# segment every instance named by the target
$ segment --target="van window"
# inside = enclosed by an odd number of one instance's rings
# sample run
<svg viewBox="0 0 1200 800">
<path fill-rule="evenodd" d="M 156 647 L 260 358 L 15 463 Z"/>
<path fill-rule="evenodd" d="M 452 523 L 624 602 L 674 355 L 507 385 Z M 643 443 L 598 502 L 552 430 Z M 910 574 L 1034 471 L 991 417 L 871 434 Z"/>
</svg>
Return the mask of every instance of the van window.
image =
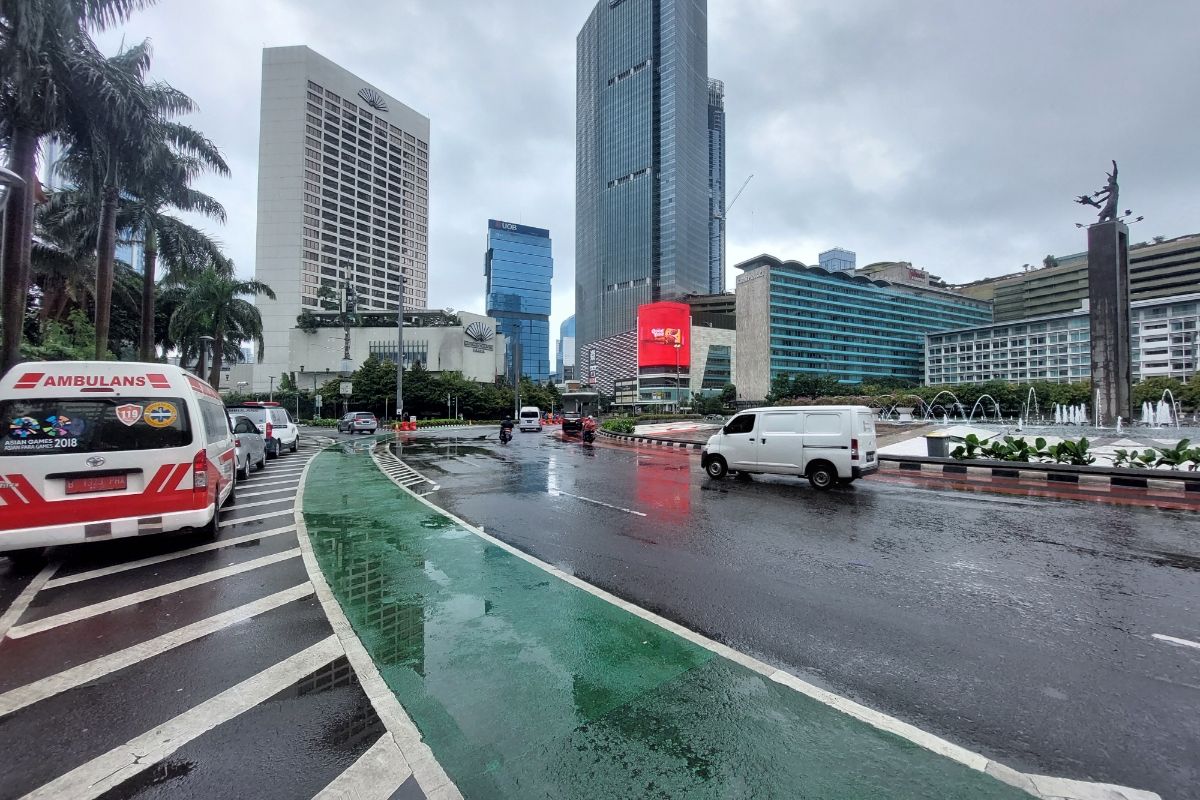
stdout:
<svg viewBox="0 0 1200 800">
<path fill-rule="evenodd" d="M 739 434 L 752 432 L 754 428 L 755 414 L 744 414 L 736 417 L 727 424 L 724 429 L 724 433 L 729 434 Z"/>
<path fill-rule="evenodd" d="M 529 410 L 531 411 L 521 411 L 521 417 L 527 419 L 537 419 L 540 414 L 536 411 Z"/>
<path fill-rule="evenodd" d="M 45 398 L 0 400 L 0 415 L 8 426 L 0 442 L 0 455 L 66 454 L 160 449 L 187 446 L 192 440 L 187 409 L 184 399 L 171 397 L 137 398 L 89 398 L 62 399 Z"/>
<path fill-rule="evenodd" d="M 279 427 L 285 427 L 289 422 L 289 416 L 287 410 L 280 408 L 271 409 L 271 420 L 273 425 Z"/>
<path fill-rule="evenodd" d="M 861 414 L 860 413 L 859 418 L 861 426 L 860 431 L 866 433 L 875 433 L 874 419 L 871 415 Z"/>
<path fill-rule="evenodd" d="M 804 432 L 808 434 L 836 434 L 841 433 L 841 415 L 834 413 L 807 413 L 805 419 L 805 425 Z"/>
<path fill-rule="evenodd" d="M 206 433 L 207 443 L 215 443 L 227 437 L 229 432 L 228 423 L 224 407 L 200 398 L 199 405 Z"/>
<path fill-rule="evenodd" d="M 786 412 L 782 413 L 776 412 L 764 414 L 763 421 L 761 429 L 763 433 L 797 433 L 801 431 L 798 425 L 798 414 L 793 412 Z"/>
</svg>

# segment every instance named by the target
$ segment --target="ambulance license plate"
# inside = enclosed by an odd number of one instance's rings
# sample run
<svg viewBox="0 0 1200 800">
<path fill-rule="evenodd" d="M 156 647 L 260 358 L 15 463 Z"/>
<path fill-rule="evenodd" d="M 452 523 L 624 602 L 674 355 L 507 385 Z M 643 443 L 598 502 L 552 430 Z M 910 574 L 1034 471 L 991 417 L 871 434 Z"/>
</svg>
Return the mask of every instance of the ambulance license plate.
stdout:
<svg viewBox="0 0 1200 800">
<path fill-rule="evenodd" d="M 127 477 L 124 473 L 119 475 L 94 476 L 67 478 L 65 491 L 69 495 L 107 491 L 122 490 L 127 489 Z"/>
</svg>

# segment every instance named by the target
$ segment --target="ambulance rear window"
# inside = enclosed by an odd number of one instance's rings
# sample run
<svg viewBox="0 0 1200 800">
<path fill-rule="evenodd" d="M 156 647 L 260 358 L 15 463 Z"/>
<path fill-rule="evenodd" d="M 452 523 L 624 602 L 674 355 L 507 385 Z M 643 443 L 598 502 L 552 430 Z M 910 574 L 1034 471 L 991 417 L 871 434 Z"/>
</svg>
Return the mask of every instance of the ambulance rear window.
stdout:
<svg viewBox="0 0 1200 800">
<path fill-rule="evenodd" d="M 181 447 L 191 443 L 192 437 L 186 405 L 183 399 L 166 397 L 140 398 L 122 398 L 14 399 L 0 401 L 0 419 L 7 427 L 0 442 L 0 455 L 64 454 L 148 450 Z"/>
</svg>

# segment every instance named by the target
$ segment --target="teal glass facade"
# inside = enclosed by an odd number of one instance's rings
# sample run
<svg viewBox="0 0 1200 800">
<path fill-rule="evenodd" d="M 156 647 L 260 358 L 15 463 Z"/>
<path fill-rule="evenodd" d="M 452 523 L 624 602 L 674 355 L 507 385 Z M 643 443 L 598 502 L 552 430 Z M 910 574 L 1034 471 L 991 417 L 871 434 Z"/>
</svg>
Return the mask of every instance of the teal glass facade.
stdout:
<svg viewBox="0 0 1200 800">
<path fill-rule="evenodd" d="M 949 293 L 878 281 L 770 258 L 769 305 L 770 379 L 782 374 L 831 375 L 848 384 L 895 378 L 919 384 L 924 378 L 925 334 L 990 323 L 992 319 L 992 304 Z M 765 263 L 761 260 L 738 266 L 743 269 Z"/>
<path fill-rule="evenodd" d="M 507 347 L 505 373 L 512 381 L 523 375 L 537 382 L 545 382 L 551 377 L 549 323 L 553 269 L 552 246 L 549 230 L 489 219 L 487 250 L 485 257 L 486 295 L 486 313 L 497 320 L 499 332 L 506 337 Z M 514 358 L 520 358 L 520 376 L 514 368 Z"/>
</svg>

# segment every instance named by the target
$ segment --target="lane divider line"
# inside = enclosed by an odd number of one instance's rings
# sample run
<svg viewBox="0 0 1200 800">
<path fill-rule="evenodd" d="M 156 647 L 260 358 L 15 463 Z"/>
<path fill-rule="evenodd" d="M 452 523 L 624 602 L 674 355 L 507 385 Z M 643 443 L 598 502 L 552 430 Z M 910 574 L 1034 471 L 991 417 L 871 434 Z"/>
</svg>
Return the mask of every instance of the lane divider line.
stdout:
<svg viewBox="0 0 1200 800">
<path fill-rule="evenodd" d="M 1152 638 L 1172 644 L 1192 648 L 1200 649 L 1200 642 L 1198 642 L 1162 634 L 1154 633 Z"/>
<path fill-rule="evenodd" d="M 647 517 L 646 513 L 614 505 L 597 500 L 569 493 L 556 488 L 549 488 L 548 493 L 552 495 L 561 495 L 571 497 L 586 502 L 638 516 L 643 517 Z"/>
<path fill-rule="evenodd" d="M 0 695 L 0 718 L 32 704 L 85 684 L 233 625 L 313 594 L 313 587 L 309 581 L 299 585 L 153 638 L 124 649 L 79 665 L 4 693 Z"/>
<path fill-rule="evenodd" d="M 462 795 L 437 760 L 418 729 L 384 680 L 332 592 L 319 566 L 312 548 L 303 514 L 303 490 L 296 496 L 295 523 L 303 561 L 318 598 L 335 633 L 341 642 L 346 655 L 362 686 L 425 795 L 443 800 L 462 800 Z"/>
<path fill-rule="evenodd" d="M 335 636 L 329 637 L 274 665 L 145 733 L 72 770 L 26 795 L 24 800 L 49 800 L 66 797 L 82 800 L 92 800 L 155 765 L 201 735 L 249 710 L 341 656 L 341 648 Z"/>
<path fill-rule="evenodd" d="M 282 489 L 268 490 L 257 492 L 244 493 L 239 489 L 237 496 L 239 501 L 244 498 L 258 497 L 273 494 L 287 493 L 293 491 L 293 487 L 286 487 Z M 244 485 L 244 484 L 239 484 L 239 486 Z"/>
<path fill-rule="evenodd" d="M 251 516 L 226 519 L 220 523 L 219 528 L 222 529 L 239 525 L 245 523 L 258 521 L 278 517 L 287 514 L 290 509 L 282 509 L 278 511 Z"/>
<path fill-rule="evenodd" d="M 387 800 L 395 795 L 398 789 L 413 773 L 390 734 L 384 734 L 358 759 L 315 796 L 313 800 Z"/>
<path fill-rule="evenodd" d="M 299 547 L 195 576 L 57 614 L 14 627 L 7 634 L 12 638 L 22 638 L 160 597 L 250 571 L 299 556 Z"/>
<path fill-rule="evenodd" d="M 218 541 L 153 557 L 149 557 L 112 566 L 66 576 L 48 581 L 44 588 L 52 589 L 122 572 L 237 545 L 246 542 L 295 531 L 294 525 L 283 527 Z"/>
<path fill-rule="evenodd" d="M 292 501 L 292 497 L 284 497 L 276 499 L 259 501 L 251 503 L 240 503 L 241 498 L 239 495 L 238 501 L 235 505 L 229 508 L 229 512 L 235 512 L 239 510 L 283 503 Z"/>
<path fill-rule="evenodd" d="M 618 597 L 554 566 L 522 551 L 435 504 L 421 495 L 401 486 L 402 490 L 433 510 L 490 543 L 570 584 L 727 659 L 876 728 L 895 735 L 974 770 L 985 772 L 998 780 L 1023 790 L 1043 800 L 1163 800 L 1159 794 L 1150 791 L 1023 773 L 900 720 L 814 685 L 788 672 L 713 640 Z"/>
<path fill-rule="evenodd" d="M 0 640 L 4 639 L 31 603 L 34 597 L 45 585 L 60 565 L 60 561 L 54 561 L 45 565 L 32 580 L 26 586 L 0 618 Z"/>
</svg>

